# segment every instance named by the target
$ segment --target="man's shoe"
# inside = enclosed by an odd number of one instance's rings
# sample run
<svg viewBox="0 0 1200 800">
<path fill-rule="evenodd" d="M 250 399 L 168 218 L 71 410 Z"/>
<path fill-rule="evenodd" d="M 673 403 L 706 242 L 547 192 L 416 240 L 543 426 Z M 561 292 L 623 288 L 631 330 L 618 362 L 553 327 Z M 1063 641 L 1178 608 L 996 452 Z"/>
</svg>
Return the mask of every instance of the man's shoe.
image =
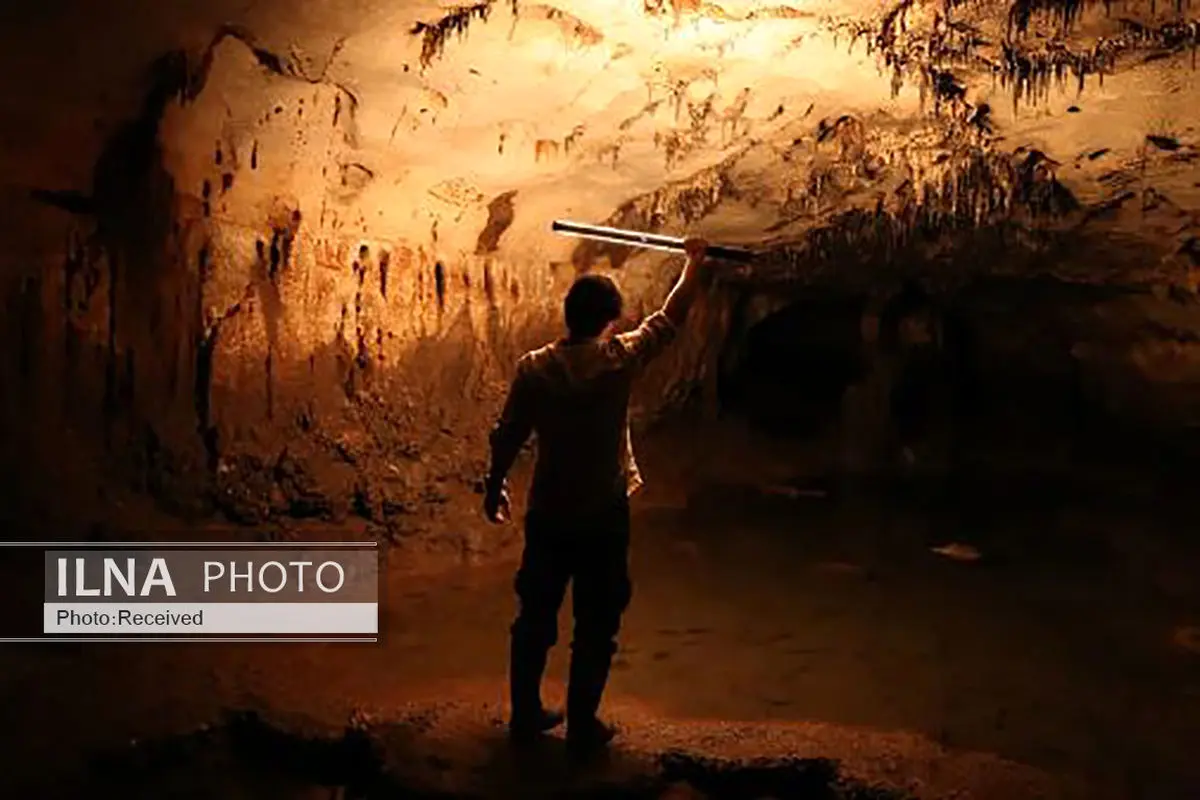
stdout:
<svg viewBox="0 0 1200 800">
<path fill-rule="evenodd" d="M 561 712 L 542 709 L 532 714 L 520 715 L 514 715 L 510 721 L 509 732 L 512 739 L 519 741 L 527 741 L 536 739 L 564 723 L 564 716 Z"/>
<path fill-rule="evenodd" d="M 576 753 L 583 753 L 601 750 L 607 747 L 617 735 L 617 729 L 597 719 L 592 719 L 585 722 L 576 722 L 568 724 L 566 739 L 568 748 Z"/>
</svg>

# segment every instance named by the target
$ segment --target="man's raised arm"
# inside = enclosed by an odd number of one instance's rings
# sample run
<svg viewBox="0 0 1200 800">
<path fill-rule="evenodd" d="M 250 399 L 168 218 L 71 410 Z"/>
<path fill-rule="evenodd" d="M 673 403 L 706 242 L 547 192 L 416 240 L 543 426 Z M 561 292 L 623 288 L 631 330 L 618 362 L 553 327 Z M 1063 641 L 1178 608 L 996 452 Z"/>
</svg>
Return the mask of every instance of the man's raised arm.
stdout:
<svg viewBox="0 0 1200 800">
<path fill-rule="evenodd" d="M 701 291 L 704 280 L 705 254 L 709 244 L 704 239 L 689 238 L 684 245 L 688 261 L 660 310 L 650 315 L 633 331 L 618 337 L 629 356 L 638 367 L 643 366 L 663 351 L 673 340 L 678 329 L 685 324 L 690 311 Z"/>
<path fill-rule="evenodd" d="M 685 323 L 691 308 L 702 287 L 703 279 L 702 273 L 705 265 L 705 256 L 708 246 L 707 241 L 697 238 L 689 238 L 684 244 L 687 260 L 683 271 L 668 296 L 662 308 L 662 312 L 677 328 Z"/>
</svg>

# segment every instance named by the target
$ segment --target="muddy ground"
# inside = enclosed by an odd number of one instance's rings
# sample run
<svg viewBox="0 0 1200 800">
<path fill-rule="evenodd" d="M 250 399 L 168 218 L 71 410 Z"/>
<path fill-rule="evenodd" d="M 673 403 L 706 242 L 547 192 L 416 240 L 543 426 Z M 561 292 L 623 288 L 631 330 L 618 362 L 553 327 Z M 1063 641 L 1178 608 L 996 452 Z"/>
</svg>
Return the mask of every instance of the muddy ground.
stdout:
<svg viewBox="0 0 1200 800">
<path fill-rule="evenodd" d="M 506 635 L 513 608 L 510 564 L 462 565 L 434 575 L 389 572 L 379 645 L 8 645 L 0 656 L 7 759 L 4 796 L 259 798 L 471 796 L 954 797 L 1195 797 L 1200 790 L 1194 743 L 1200 740 L 1200 654 L 1193 650 L 1200 614 L 1195 539 L 1185 513 L 1166 501 L 1161 483 L 1117 482 L 1128 491 L 1097 491 L 1061 475 L 977 474 L 965 512 L 937 514 L 863 490 L 852 495 L 812 478 L 829 466 L 821 446 L 802 448 L 726 426 L 701 437 L 693 429 L 657 431 L 643 446 L 643 466 L 652 484 L 636 503 L 633 565 L 636 587 L 606 708 L 625 733 L 607 763 L 569 766 L 555 743 L 530 754 L 513 754 L 502 738 Z M 971 544 L 982 554 L 978 561 L 955 561 L 928 549 L 951 538 Z M 552 663 L 551 695 L 561 699 L 567 652 L 561 644 Z"/>
</svg>

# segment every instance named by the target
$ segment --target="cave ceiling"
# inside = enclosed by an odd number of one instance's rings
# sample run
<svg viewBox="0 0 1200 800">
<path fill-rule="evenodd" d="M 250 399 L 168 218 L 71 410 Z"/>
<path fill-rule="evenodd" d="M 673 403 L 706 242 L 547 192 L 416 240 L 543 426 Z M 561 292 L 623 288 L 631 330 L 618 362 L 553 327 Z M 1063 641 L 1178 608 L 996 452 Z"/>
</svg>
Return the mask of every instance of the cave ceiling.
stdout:
<svg viewBox="0 0 1200 800">
<path fill-rule="evenodd" d="M 1198 198 L 1195 46 L 1200 32 L 1187 3 L 913 0 L 808 0 L 786 3 L 680 0 L 561 0 L 545 3 L 498 1 L 457 6 L 425 2 L 191 2 L 163 4 L 125 1 L 13 7 L 4 13 L 28 35 L 3 54 L 6 173 L 12 190 L 42 187 L 98 192 L 96 163 L 110 133 L 140 108 L 147 64 L 175 49 L 185 53 L 189 80 L 182 103 L 205 111 L 188 117 L 167 110 L 159 135 L 168 142 L 179 192 L 202 202 L 198 168 L 189 172 L 188 159 L 210 160 L 214 138 L 247 159 L 274 112 L 293 120 L 283 139 L 331 142 L 333 165 L 305 171 L 306 150 L 296 149 L 290 195 L 310 194 L 374 238 L 428 242 L 465 255 L 532 252 L 586 269 L 607 257 L 616 266 L 629 255 L 550 236 L 548 223 L 558 217 L 678 233 L 690 229 L 733 242 L 788 248 L 780 269 L 821 271 L 871 254 L 875 268 L 920 244 L 922 254 L 964 231 L 993 231 L 997 241 L 1057 254 L 1067 241 L 1096 253 L 1073 261 L 1068 269 L 1122 272 L 1121 279 L 1185 283 L 1200 253 L 1195 237 Z M 252 206 L 269 218 L 276 187 L 265 185 Z"/>
</svg>

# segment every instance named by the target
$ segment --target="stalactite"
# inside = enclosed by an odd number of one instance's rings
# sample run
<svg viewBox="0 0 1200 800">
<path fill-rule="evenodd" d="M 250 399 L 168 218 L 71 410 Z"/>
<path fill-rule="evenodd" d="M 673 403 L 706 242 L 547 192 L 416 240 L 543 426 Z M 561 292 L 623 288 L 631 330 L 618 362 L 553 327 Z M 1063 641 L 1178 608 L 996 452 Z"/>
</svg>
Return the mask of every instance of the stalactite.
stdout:
<svg viewBox="0 0 1200 800">
<path fill-rule="evenodd" d="M 1034 14 L 1046 14 L 1055 19 L 1063 30 L 1070 28 L 1077 20 L 1087 0 L 1014 0 L 1009 12 L 1009 28 L 1023 33 L 1027 30 Z"/>
<path fill-rule="evenodd" d="M 1079 210 L 1080 205 L 1071 192 L 1056 179 L 1056 164 L 1039 151 L 1020 149 L 1012 153 L 998 153 L 974 146 L 934 160 L 934 165 L 911 163 L 908 171 L 917 178 L 902 182 L 889 196 L 879 195 L 872 207 L 844 211 L 803 234 L 797 242 L 771 250 L 777 278 L 799 280 L 816 270 L 843 269 L 868 262 L 874 267 L 887 268 L 901 254 L 915 247 L 926 247 L 957 236 L 975 236 L 978 230 L 1009 226 L 1027 226 L 1060 219 Z M 808 192 L 819 194 L 828 175 L 820 174 L 811 177 Z"/>
<path fill-rule="evenodd" d="M 428 66 L 436 59 L 442 56 L 448 39 L 452 36 L 464 37 L 472 22 L 477 19 L 486 22 L 496 0 L 485 0 L 471 5 L 455 7 L 434 23 L 417 22 L 409 33 L 423 37 L 420 61 L 422 66 Z M 519 13 L 519 0 L 509 0 L 514 17 Z"/>
<path fill-rule="evenodd" d="M 953 11 L 964 4 L 963 0 L 944 0 L 942 10 L 916 30 L 908 26 L 907 17 L 911 2 L 900 0 L 872 24 L 846 20 L 825 20 L 837 43 L 848 39 L 851 50 L 859 40 L 866 40 L 868 53 L 876 54 L 881 68 L 891 74 L 893 96 L 898 95 L 906 81 L 917 81 L 923 104 L 932 99 L 932 111 L 940 113 L 946 100 L 959 93 L 960 80 L 982 71 L 992 74 L 995 80 L 1010 93 L 1015 108 L 1045 102 L 1054 88 L 1065 90 L 1071 80 L 1077 93 L 1083 93 L 1088 78 L 1094 76 L 1102 87 L 1106 73 L 1112 72 L 1120 55 L 1146 49 L 1153 60 L 1190 48 L 1194 67 L 1200 43 L 1200 21 L 1174 21 L 1158 26 L 1149 26 L 1123 18 L 1121 35 L 1101 39 L 1089 48 L 1072 51 L 1061 38 L 1025 37 L 1036 15 L 1050 15 L 1058 21 L 1061 36 L 1077 21 L 1084 8 L 1097 0 L 1016 0 L 1010 5 L 1006 33 L 990 37 L 967 21 L 955 19 Z M 1180 11 L 1182 0 L 1174 0 Z"/>
</svg>

